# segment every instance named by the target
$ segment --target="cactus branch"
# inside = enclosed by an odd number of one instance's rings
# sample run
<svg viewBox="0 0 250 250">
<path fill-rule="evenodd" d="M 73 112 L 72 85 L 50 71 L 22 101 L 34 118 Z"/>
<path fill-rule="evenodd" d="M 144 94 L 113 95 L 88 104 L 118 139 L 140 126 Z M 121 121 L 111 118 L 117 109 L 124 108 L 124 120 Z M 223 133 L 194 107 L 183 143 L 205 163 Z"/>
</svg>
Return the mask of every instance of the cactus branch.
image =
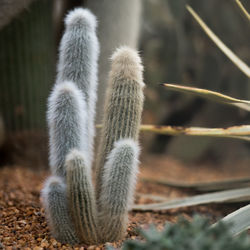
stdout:
<svg viewBox="0 0 250 250">
<path fill-rule="evenodd" d="M 47 116 L 48 118 L 49 132 L 50 142 L 50 164 L 53 174 L 65 177 L 65 157 L 71 149 L 76 148 L 83 151 L 88 152 L 88 144 L 84 143 L 84 140 L 87 136 L 87 132 L 84 124 L 86 124 L 87 114 L 83 111 L 86 110 L 86 106 L 85 102 L 82 97 L 81 91 L 76 87 L 74 83 L 70 82 L 65 82 L 60 84 L 56 84 L 49 99 L 48 104 L 48 112 Z M 89 160 L 87 163 L 89 164 Z"/>
<path fill-rule="evenodd" d="M 137 141 L 141 119 L 141 115 L 143 107 L 143 102 L 144 98 L 143 93 L 143 89 L 144 85 L 142 77 L 143 66 L 142 66 L 140 58 L 134 50 L 126 47 L 122 47 L 115 52 L 112 58 L 112 63 L 106 100 L 103 125 L 101 133 L 101 141 L 98 151 L 97 168 L 96 166 L 97 176 L 96 186 L 97 194 L 97 202 L 98 202 L 100 195 L 103 180 L 104 176 L 103 169 L 107 157 L 113 148 L 114 142 L 123 138 L 130 138 Z"/>
<path fill-rule="evenodd" d="M 86 166 L 85 161 L 85 156 L 80 152 L 76 150 L 72 150 L 69 154 L 66 159 L 67 183 L 67 192 L 73 220 L 78 236 L 83 243 L 88 244 L 94 244 L 98 242 L 98 231 L 96 205 L 95 197 L 93 188 L 92 184 L 91 171 L 90 167 Z"/>
<path fill-rule="evenodd" d="M 131 139 L 121 139 L 115 143 L 114 148 L 109 155 L 103 171 L 103 180 L 100 197 L 100 212 L 99 216 L 103 241 L 114 241 L 121 240 L 124 236 L 126 230 L 128 218 L 128 211 L 133 202 L 133 197 L 138 169 L 138 165 L 139 147 L 135 141 Z"/>
<path fill-rule="evenodd" d="M 68 204 L 66 194 L 66 187 L 61 178 L 56 176 L 50 176 L 47 180 L 42 191 L 41 190 L 41 195 L 43 199 L 43 204 L 45 208 L 45 212 L 48 219 L 53 236 L 59 241 L 63 243 L 68 243 L 73 245 L 79 242 L 74 229 L 69 213 Z"/>
<path fill-rule="evenodd" d="M 96 33 L 97 22 L 95 17 L 88 9 L 77 8 L 68 14 L 65 19 L 66 30 L 61 41 L 60 48 L 57 79 L 57 83 L 60 83 L 66 80 L 72 81 L 77 84 L 78 87 L 82 92 L 86 100 L 86 110 L 88 114 L 88 122 L 87 126 L 88 132 L 85 141 L 87 141 L 89 145 L 89 150 L 88 154 L 91 162 L 93 155 L 93 139 L 95 134 L 94 121 L 95 115 L 97 80 L 97 70 L 98 72 L 97 62 L 99 54 L 99 45 Z"/>
</svg>

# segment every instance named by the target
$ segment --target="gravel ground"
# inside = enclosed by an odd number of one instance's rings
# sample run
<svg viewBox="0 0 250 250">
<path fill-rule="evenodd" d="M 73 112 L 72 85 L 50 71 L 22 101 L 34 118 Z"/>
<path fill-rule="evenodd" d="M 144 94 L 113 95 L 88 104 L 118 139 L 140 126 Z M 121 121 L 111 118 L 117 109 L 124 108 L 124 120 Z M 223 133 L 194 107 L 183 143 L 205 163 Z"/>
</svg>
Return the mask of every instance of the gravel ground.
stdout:
<svg viewBox="0 0 250 250">
<path fill-rule="evenodd" d="M 44 180 L 49 175 L 49 171 L 42 170 L 34 172 L 34 170 L 20 166 L 5 166 L 0 169 L 0 240 L 2 247 L 7 250 L 14 249 L 33 249 L 37 250 L 44 249 L 105 249 L 105 245 L 96 246 L 77 246 L 73 248 L 68 245 L 61 244 L 51 236 L 44 215 L 44 210 L 41 206 L 40 199 L 40 191 Z M 156 224 L 159 229 L 163 228 L 166 221 L 175 222 L 180 215 L 190 218 L 196 213 L 199 213 L 208 216 L 212 222 L 241 206 L 239 205 L 209 205 L 207 206 L 198 206 L 190 208 L 174 209 L 168 211 L 152 212 L 130 212 L 130 223 L 127 232 L 126 238 L 130 238 L 134 239 L 139 238 L 135 229 L 139 227 L 146 228 L 152 223 Z M 174 160 L 163 158 L 152 158 L 144 163 L 140 176 L 145 177 L 154 176 L 154 178 L 166 176 L 171 180 L 182 180 L 193 181 L 206 179 L 207 180 L 212 180 L 223 177 L 228 178 L 229 176 L 223 174 L 223 168 L 220 170 L 208 166 L 200 169 L 193 175 L 195 166 L 184 166 Z M 192 192 L 180 190 L 150 183 L 146 183 L 139 181 L 137 187 L 137 192 L 164 195 L 170 198 L 174 198 L 193 194 Z M 237 176 L 232 171 L 233 177 L 250 176 L 248 168 L 242 167 Z M 151 201 L 137 196 L 136 203 L 146 203 Z M 117 242 L 112 244 L 115 248 L 119 248 L 123 242 Z M 111 245 L 111 243 L 107 243 L 106 245 Z"/>
</svg>

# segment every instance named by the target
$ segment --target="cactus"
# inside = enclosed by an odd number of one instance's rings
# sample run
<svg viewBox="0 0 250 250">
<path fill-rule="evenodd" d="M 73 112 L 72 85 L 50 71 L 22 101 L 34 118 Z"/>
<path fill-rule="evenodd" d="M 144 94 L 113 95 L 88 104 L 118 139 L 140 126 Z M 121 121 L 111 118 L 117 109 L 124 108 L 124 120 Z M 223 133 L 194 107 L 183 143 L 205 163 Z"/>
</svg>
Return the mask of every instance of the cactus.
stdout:
<svg viewBox="0 0 250 250">
<path fill-rule="evenodd" d="M 62 177 L 64 183 L 68 180 L 69 184 L 63 184 L 68 187 L 60 192 L 64 192 L 65 201 L 64 210 L 58 210 L 56 216 L 52 210 L 58 199 L 49 199 L 48 195 L 44 195 L 45 212 L 50 215 L 48 219 L 53 234 L 58 240 L 72 244 L 78 242 L 72 240 L 60 230 L 61 224 L 56 222 L 54 216 L 66 218 L 68 222 L 72 223 L 73 214 L 81 207 L 86 204 L 78 204 L 78 207 L 74 207 L 75 197 L 69 190 L 76 188 L 81 189 L 75 191 L 77 194 L 81 192 L 84 179 L 83 175 L 77 176 L 79 182 L 73 183 L 71 181 L 77 172 L 85 168 L 90 170 L 93 138 L 94 134 L 94 122 L 97 78 L 96 80 L 97 68 L 97 59 L 99 51 L 99 47 L 95 32 L 96 22 L 95 17 L 87 10 L 77 9 L 69 13 L 65 20 L 66 26 L 66 31 L 61 42 L 58 71 L 56 83 L 48 102 L 48 112 L 47 117 L 49 127 L 50 147 L 50 165 L 53 174 Z M 91 206 L 80 214 L 80 221 L 73 221 L 77 225 L 69 226 L 68 231 L 72 230 L 71 235 L 75 235 L 75 228 L 79 229 L 77 223 L 90 223 L 88 216 L 93 212 L 96 204 L 90 204 Z M 81 151 L 84 156 L 84 166 L 76 166 L 72 163 L 81 163 L 78 159 L 70 160 L 65 165 L 65 158 L 73 149 Z M 87 243 L 96 241 L 96 236 L 83 235 L 77 231 L 80 241 L 87 241 Z M 94 200 L 93 192 L 90 185 L 88 185 L 87 194 L 91 196 L 91 201 Z M 87 221 L 82 221 L 86 217 L 87 215 Z M 96 226 L 95 218 L 93 224 Z M 68 213 L 63 213 L 66 209 Z M 92 181 L 88 179 L 88 183 Z M 95 214 L 91 218 L 96 217 Z M 66 172 L 68 173 L 67 179 Z"/>
<path fill-rule="evenodd" d="M 133 201 L 133 197 L 138 169 L 138 163 L 139 147 L 135 141 L 131 139 L 121 139 L 116 142 L 113 149 L 109 155 L 103 171 L 104 176 L 100 196 L 100 212 L 99 217 L 103 241 L 114 241 L 120 239 L 122 239 L 125 233 L 128 219 L 127 213 Z"/>
<path fill-rule="evenodd" d="M 66 29 L 60 44 L 60 48 L 57 79 L 57 83 L 59 84 L 64 81 L 73 81 L 83 93 L 86 100 L 86 108 L 88 119 L 88 123 L 86 123 L 88 132 L 84 140 L 88 142 L 88 150 L 89 148 L 88 156 L 91 163 L 93 156 L 93 142 L 95 129 L 94 128 L 95 109 L 96 99 L 97 77 L 97 62 L 99 54 L 99 45 L 96 33 L 97 22 L 95 16 L 89 11 L 87 9 L 77 8 L 69 13 L 66 17 L 65 20 Z"/>
<path fill-rule="evenodd" d="M 84 140 L 87 136 L 87 132 L 84 128 L 83 124 L 86 123 L 87 115 L 84 111 L 86 108 L 86 104 L 84 100 L 80 91 L 74 83 L 70 82 L 63 82 L 65 83 L 56 84 L 49 99 L 48 104 L 48 123 L 49 127 L 50 149 L 50 164 L 52 173 L 60 176 L 65 177 L 66 173 L 64 164 L 66 155 L 68 154 L 71 149 L 76 148 L 85 151 L 87 154 L 88 148 Z"/>
<path fill-rule="evenodd" d="M 66 160 L 67 182 L 67 190 L 70 207 L 72 216 L 76 230 L 81 241 L 87 244 L 94 244 L 98 242 L 98 233 L 97 216 L 95 198 L 93 187 L 92 185 L 91 170 L 85 163 L 85 155 L 77 150 L 72 150 L 68 156 Z"/>
<path fill-rule="evenodd" d="M 100 214 L 100 221 L 102 227 L 102 235 L 106 241 L 112 241 L 121 239 L 124 235 L 125 230 L 127 223 L 128 204 L 133 196 L 134 185 L 130 185 L 135 182 L 135 178 L 137 171 L 138 147 L 135 142 L 138 138 L 139 129 L 143 104 L 143 91 L 144 84 L 142 78 L 142 68 L 141 61 L 137 53 L 133 50 L 126 47 L 122 47 L 115 52 L 112 58 L 112 63 L 104 115 L 104 119 L 99 150 L 97 165 L 97 178 L 96 185 L 98 210 Z"/>
<path fill-rule="evenodd" d="M 51 149 L 50 154 L 50 165 L 58 169 L 61 175 L 65 175 L 63 168 L 65 157 L 69 151 L 71 149 L 75 148 L 81 150 L 83 149 L 86 157 L 85 162 L 87 165 L 91 165 L 92 158 L 94 131 L 95 104 L 96 100 L 97 76 L 97 61 L 99 53 L 99 45 L 96 34 L 96 27 L 97 23 L 94 15 L 89 10 L 78 8 L 69 13 L 66 17 L 65 20 L 66 29 L 60 44 L 59 55 L 58 70 L 56 83 L 56 87 L 65 83 L 65 81 L 73 81 L 78 87 L 72 85 L 72 91 L 74 91 L 78 104 L 74 104 L 79 107 L 70 106 L 65 108 L 69 110 L 66 112 L 58 109 L 58 114 L 52 110 L 56 103 L 55 96 L 51 95 L 49 102 L 48 121 L 50 129 L 50 145 Z M 63 115 L 67 113 L 68 117 L 64 121 L 67 127 L 71 122 L 74 122 L 74 116 L 70 113 L 75 111 L 80 117 L 83 112 L 84 120 L 79 118 L 80 119 L 75 122 L 81 126 L 77 129 L 63 128 L 61 124 L 61 133 L 67 133 L 67 129 L 75 131 L 77 134 L 71 134 L 72 138 L 64 136 L 56 135 L 53 139 L 53 127 L 50 120 L 60 121 L 59 117 L 64 120 Z M 79 94 L 75 93 L 77 87 L 83 92 Z M 54 133 L 59 129 L 56 126 Z M 86 104 L 81 101 L 82 97 Z M 65 141 L 60 142 L 60 138 Z M 76 127 L 78 125 L 70 124 Z M 85 121 L 88 117 L 88 122 Z M 69 121 L 67 125 L 67 120 Z"/>
<path fill-rule="evenodd" d="M 92 180 L 92 170 L 91 166 L 93 155 L 94 123 L 97 79 L 97 62 L 99 47 L 95 32 L 96 26 L 96 19 L 89 11 L 81 9 L 75 9 L 65 18 L 66 30 L 61 42 L 57 78 L 56 83 L 48 102 L 48 119 L 50 142 L 50 163 L 52 172 L 56 177 L 49 178 L 42 192 L 46 212 L 53 234 L 58 240 L 72 244 L 79 242 L 90 244 L 102 243 L 122 239 L 126 230 L 129 208 L 133 200 L 138 165 L 139 149 L 137 142 L 143 102 L 143 92 L 142 67 L 140 59 L 136 52 L 131 49 L 123 47 L 114 53 L 110 78 L 107 103 L 105 108 L 104 121 L 98 160 L 96 189 L 98 194 L 96 198 Z"/>
<path fill-rule="evenodd" d="M 43 199 L 43 203 L 53 236 L 59 241 L 64 243 L 75 244 L 79 242 L 75 232 L 74 227 L 70 218 L 69 215 L 68 203 L 66 195 L 66 186 L 61 178 L 56 176 L 50 176 L 47 180 L 41 193 Z"/>
<path fill-rule="evenodd" d="M 122 138 L 131 138 L 137 141 L 138 137 L 139 129 L 141 118 L 141 114 L 143 106 L 143 90 L 144 84 L 142 78 L 142 72 L 143 68 L 141 64 L 141 61 L 137 53 L 133 50 L 126 47 L 122 47 L 115 52 L 112 58 L 111 72 L 110 73 L 105 106 L 103 126 L 101 133 L 101 142 L 98 151 L 97 168 L 96 166 L 97 176 L 97 199 L 99 199 L 102 185 L 103 175 L 103 169 L 107 156 L 111 151 L 115 142 Z"/>
</svg>

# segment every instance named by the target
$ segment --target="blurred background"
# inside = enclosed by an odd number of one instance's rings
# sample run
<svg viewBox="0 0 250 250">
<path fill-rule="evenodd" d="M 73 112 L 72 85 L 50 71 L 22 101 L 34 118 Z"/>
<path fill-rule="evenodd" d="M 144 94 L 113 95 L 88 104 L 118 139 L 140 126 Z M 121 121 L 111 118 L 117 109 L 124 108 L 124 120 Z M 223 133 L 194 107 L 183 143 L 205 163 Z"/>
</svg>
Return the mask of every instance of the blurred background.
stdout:
<svg viewBox="0 0 250 250">
<path fill-rule="evenodd" d="M 99 20 L 98 31 L 101 47 L 101 53 L 99 63 L 99 81 L 97 115 L 96 122 L 100 123 L 110 61 L 109 59 L 114 49 L 121 45 L 127 45 L 139 49 L 145 68 L 145 103 L 143 117 L 143 124 L 212 127 L 226 127 L 236 125 L 250 124 L 250 115 L 246 111 L 191 96 L 170 91 L 158 84 L 165 83 L 174 83 L 213 90 L 241 99 L 250 99 L 250 81 L 216 46 L 207 36 L 186 9 L 185 5 L 190 4 L 206 23 L 236 55 L 249 65 L 250 63 L 249 30 L 250 26 L 233 0 L 207 1 L 191 0 L 93 0 L 0 0 L 0 164 L 20 164 L 35 167 L 47 168 L 47 148 L 46 105 L 48 96 L 56 75 L 57 49 L 64 29 L 63 18 L 70 9 L 79 6 L 90 8 Z M 250 144 L 241 140 L 203 137 L 175 137 L 143 132 L 140 137 L 144 156 L 169 157 L 184 163 L 211 163 L 217 166 L 228 164 L 236 166 L 240 164 L 249 165 Z M 241 0 L 245 7 L 250 11 L 250 1 Z"/>
</svg>

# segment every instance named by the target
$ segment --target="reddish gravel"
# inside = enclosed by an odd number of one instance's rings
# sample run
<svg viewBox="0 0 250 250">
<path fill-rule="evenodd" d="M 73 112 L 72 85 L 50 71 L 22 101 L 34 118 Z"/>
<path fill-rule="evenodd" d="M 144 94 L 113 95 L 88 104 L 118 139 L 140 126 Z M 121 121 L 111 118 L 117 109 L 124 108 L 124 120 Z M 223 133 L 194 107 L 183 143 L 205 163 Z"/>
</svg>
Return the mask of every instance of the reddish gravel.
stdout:
<svg viewBox="0 0 250 250">
<path fill-rule="evenodd" d="M 42 184 L 49 172 L 44 170 L 37 171 L 19 166 L 5 166 L 0 169 L 0 243 L 7 249 L 33 249 L 37 250 L 44 249 L 105 249 L 104 245 L 96 246 L 80 246 L 72 248 L 68 245 L 64 245 L 56 241 L 50 234 L 44 215 L 44 211 L 40 203 L 40 192 Z M 169 180 L 180 180 L 189 182 L 206 180 L 206 181 L 232 177 L 250 176 L 250 169 L 243 164 L 240 168 L 238 165 L 238 171 L 228 168 L 226 175 L 223 166 L 219 169 L 208 165 L 201 168 L 200 166 L 185 166 L 175 160 L 164 157 L 153 157 L 146 159 L 141 168 L 141 177 L 167 178 Z M 167 221 L 175 222 L 180 215 L 191 218 L 196 212 L 208 216 L 213 221 L 238 208 L 241 205 L 209 205 L 207 206 L 198 206 L 189 208 L 173 209 L 168 211 L 152 212 L 130 212 L 130 225 L 129 225 L 126 238 L 139 238 L 136 229 L 138 227 L 146 228 L 154 222 L 160 230 Z M 157 184 L 147 183 L 139 181 L 137 187 L 137 192 L 162 195 L 172 199 L 178 197 L 185 196 L 193 194 L 193 192 L 180 190 L 163 186 Z M 136 203 L 145 203 L 150 202 L 150 200 L 138 197 L 136 197 Z M 116 248 L 120 247 L 123 242 L 119 242 L 111 244 Z"/>
</svg>

